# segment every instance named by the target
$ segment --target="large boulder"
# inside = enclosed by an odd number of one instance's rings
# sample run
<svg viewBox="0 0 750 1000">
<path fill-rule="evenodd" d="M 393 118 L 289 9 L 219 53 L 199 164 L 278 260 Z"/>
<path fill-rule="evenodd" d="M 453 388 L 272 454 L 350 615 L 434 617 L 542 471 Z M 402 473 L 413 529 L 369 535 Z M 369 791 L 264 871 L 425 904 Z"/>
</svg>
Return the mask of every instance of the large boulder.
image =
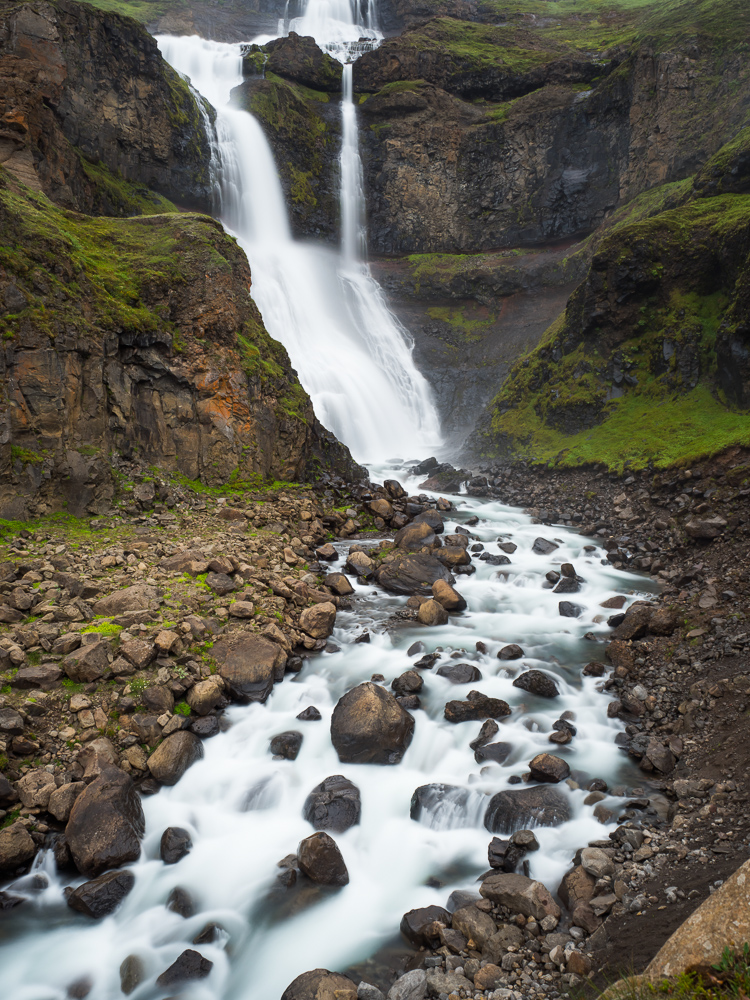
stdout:
<svg viewBox="0 0 750 1000">
<path fill-rule="evenodd" d="M 213 645 L 212 654 L 219 667 L 219 673 L 226 683 L 233 698 L 243 703 L 256 702 L 265 702 L 270 694 L 274 683 L 283 679 L 286 657 L 284 650 L 277 643 L 245 631 L 224 636 Z"/>
<path fill-rule="evenodd" d="M 81 874 L 94 878 L 106 870 L 137 860 L 140 854 L 140 839 L 143 835 L 145 824 L 140 798 L 130 777 L 116 767 L 105 767 L 99 776 L 76 798 L 64 833 L 74 862 Z"/>
<path fill-rule="evenodd" d="M 28 772 L 18 781 L 17 788 L 23 807 L 32 808 L 38 807 L 46 809 L 51 795 L 57 788 L 54 776 L 45 770 L 39 769 Z"/>
<path fill-rule="evenodd" d="M 417 552 L 425 548 L 432 549 L 441 546 L 429 524 L 423 522 L 409 524 L 399 530 L 394 537 L 394 543 L 397 548 L 407 551 L 413 551 Z"/>
<path fill-rule="evenodd" d="M 557 697 L 559 694 L 558 688 L 552 678 L 540 670 L 533 669 L 520 674 L 513 682 L 513 686 L 521 689 L 540 697 L 551 698 Z"/>
<path fill-rule="evenodd" d="M 107 616 L 121 615 L 126 612 L 140 610 L 148 610 L 151 604 L 158 599 L 158 593 L 156 587 L 142 583 L 138 583 L 115 592 L 101 599 L 94 604 L 93 610 L 96 615 Z"/>
<path fill-rule="evenodd" d="M 541 883 L 525 876 L 513 873 L 497 872 L 487 877 L 480 886 L 480 895 L 494 903 L 507 907 L 513 913 L 520 913 L 539 921 L 548 916 L 559 918 L 561 914 L 560 909 L 545 886 Z"/>
<path fill-rule="evenodd" d="M 135 876 L 130 870 L 108 872 L 79 886 L 68 893 L 67 898 L 67 905 L 73 909 L 95 919 L 99 919 L 112 913 L 119 905 L 122 900 L 132 889 L 135 883 Z"/>
<path fill-rule="evenodd" d="M 282 995 L 281 1000 L 358 1000 L 357 987 L 351 980 L 340 974 L 323 969 L 317 969 L 298 976 L 287 988 Z"/>
<path fill-rule="evenodd" d="M 509 834 L 522 829 L 540 826 L 557 826 L 571 819 L 572 814 L 568 798 L 561 792 L 547 784 L 534 787 L 516 790 L 509 789 L 496 793 L 490 800 L 485 815 L 484 825 L 490 832 Z"/>
<path fill-rule="evenodd" d="M 447 624 L 449 620 L 449 615 L 444 606 L 434 599 L 429 599 L 421 604 L 417 613 L 417 620 L 422 624 L 431 627 Z"/>
<path fill-rule="evenodd" d="M 47 808 L 49 813 L 55 817 L 59 822 L 67 822 L 70 816 L 74 803 L 86 787 L 85 782 L 70 782 L 55 789 L 50 796 Z"/>
<path fill-rule="evenodd" d="M 508 704 L 501 699 L 491 698 L 477 691 L 470 691 L 466 701 L 451 701 L 446 704 L 444 711 L 445 718 L 452 723 L 480 720 L 490 718 L 494 719 L 506 717 L 512 713 Z"/>
<path fill-rule="evenodd" d="M 175 785 L 190 766 L 203 756 L 203 746 L 201 740 L 193 733 L 184 729 L 167 737 L 148 758 L 148 767 L 153 777 L 163 785 Z"/>
<path fill-rule="evenodd" d="M 454 579 L 446 566 L 433 555 L 398 551 L 389 557 L 378 569 L 375 574 L 376 580 L 384 589 L 397 594 L 409 595 L 420 594 L 431 597 L 433 584 L 440 579 L 453 585 Z"/>
<path fill-rule="evenodd" d="M 454 684 L 464 684 L 477 682 L 482 679 L 481 671 L 473 664 L 462 662 L 453 662 L 442 666 L 437 671 L 437 675 L 445 678 Z"/>
<path fill-rule="evenodd" d="M 33 859 L 36 852 L 36 846 L 31 836 L 25 826 L 19 822 L 16 822 L 0 831 L 0 873 L 9 874 L 15 872 L 18 868 L 26 865 Z"/>
<path fill-rule="evenodd" d="M 331 830 L 335 832 L 342 832 L 359 823 L 361 812 L 360 794 L 357 786 L 341 775 L 335 775 L 327 778 L 313 789 L 304 803 L 303 812 L 304 819 L 311 823 L 316 830 Z"/>
<path fill-rule="evenodd" d="M 404 914 L 400 926 L 400 931 L 409 942 L 417 947 L 428 945 L 432 940 L 438 937 L 439 929 L 434 925 L 438 924 L 449 928 L 451 924 L 451 915 L 445 908 L 435 905 L 413 909 Z"/>
<path fill-rule="evenodd" d="M 496 932 L 497 928 L 495 923 L 489 915 L 481 911 L 473 902 L 468 905 L 457 909 L 452 915 L 452 928 L 459 931 L 468 940 L 474 940 L 479 947 L 481 951 L 485 944 Z"/>
<path fill-rule="evenodd" d="M 466 601 L 458 591 L 444 580 L 437 580 L 432 587 L 432 591 L 433 599 L 440 603 L 448 612 L 456 612 L 465 610 L 467 606 Z"/>
<path fill-rule="evenodd" d="M 546 753 L 537 754 L 530 762 L 529 767 L 532 778 L 538 781 L 557 783 L 568 778 L 570 774 L 570 767 L 562 758 Z"/>
<path fill-rule="evenodd" d="M 318 832 L 306 838 L 300 842 L 297 852 L 298 865 L 303 874 L 317 884 L 341 886 L 348 884 L 349 877 L 345 862 L 335 841 L 326 832 Z"/>
<path fill-rule="evenodd" d="M 336 607 L 332 602 L 319 603 L 301 612 L 299 624 L 302 630 L 313 638 L 318 639 L 327 638 L 333 631 L 336 615 Z"/>
<path fill-rule="evenodd" d="M 412 740 L 415 719 L 385 689 L 371 682 L 365 682 L 345 694 L 336 705 L 331 720 L 331 738 L 340 760 L 344 763 L 398 764 Z"/>
<path fill-rule="evenodd" d="M 83 645 L 67 656 L 63 662 L 63 668 L 67 677 L 77 683 L 90 683 L 101 678 L 109 666 L 109 659 L 111 652 L 109 643 L 105 640 L 101 640 Z"/>
</svg>

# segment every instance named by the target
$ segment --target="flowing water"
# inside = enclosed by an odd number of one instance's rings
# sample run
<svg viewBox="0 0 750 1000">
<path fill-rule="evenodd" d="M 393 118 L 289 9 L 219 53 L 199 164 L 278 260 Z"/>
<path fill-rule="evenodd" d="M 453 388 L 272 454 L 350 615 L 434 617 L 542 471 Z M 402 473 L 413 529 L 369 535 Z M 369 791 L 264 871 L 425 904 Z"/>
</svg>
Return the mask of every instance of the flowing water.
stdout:
<svg viewBox="0 0 750 1000">
<path fill-rule="evenodd" d="M 131 994 L 132 1000 L 164 998 L 154 982 L 210 920 L 225 928 L 216 941 L 199 949 L 214 964 L 209 978 L 180 988 L 180 996 L 192 1000 L 277 1000 L 292 978 L 313 967 L 342 968 L 367 958 L 394 935 L 405 910 L 432 903 L 444 904 L 453 888 L 474 888 L 476 876 L 486 868 L 489 835 L 481 822 L 490 795 L 508 787 L 535 754 L 548 749 L 552 723 L 565 711 L 573 712 L 578 733 L 570 745 L 556 749 L 582 777 L 628 782 L 634 776 L 612 741 L 619 724 L 607 718 L 607 699 L 580 670 L 587 660 L 601 658 L 607 629 L 601 601 L 648 584 L 607 565 L 604 553 L 567 528 L 541 528 L 513 507 L 462 497 L 446 524 L 447 532 L 476 512 L 481 520 L 471 531 L 490 553 L 499 553 L 499 539 L 518 544 L 508 566 L 476 561 L 476 575 L 457 578 L 469 609 L 438 629 L 392 618 L 407 600 L 356 582 L 352 610 L 339 612 L 332 641 L 337 650 L 309 657 L 303 670 L 276 686 L 266 705 L 234 706 L 226 713 L 232 728 L 205 743 L 205 755 L 177 784 L 143 801 L 147 827 L 134 889 L 114 915 L 95 923 L 66 908 L 62 888 L 84 880 L 59 878 L 48 853 L 36 859 L 48 887 L 26 893 L 30 900 L 0 924 L 0 964 L 3 995 L 18 1000 L 65 1000 L 68 984 L 84 976 L 92 979 L 91 1000 L 121 998 L 119 968 L 126 955 L 137 954 L 145 964 L 146 980 Z M 342 249 L 338 255 L 292 240 L 277 170 L 261 129 L 250 115 L 227 106 L 231 89 L 241 81 L 240 47 L 190 39 L 161 38 L 164 54 L 219 111 L 216 129 L 222 218 L 243 243 L 253 268 L 253 292 L 270 332 L 285 343 L 322 421 L 350 445 L 357 459 L 377 462 L 394 453 L 424 455 L 441 441 L 428 387 L 413 365 L 408 338 L 393 319 L 363 260 L 362 177 L 349 67 L 345 69 L 342 109 Z M 426 678 L 412 742 L 399 766 L 341 765 L 330 741 L 330 717 L 339 696 L 379 672 L 388 684 L 415 661 L 406 652 L 416 639 L 441 656 Z M 312 832 L 301 811 L 311 788 L 333 774 L 343 774 L 359 786 L 362 802 L 361 823 L 336 837 L 351 876 L 348 886 L 311 901 L 300 886 L 286 894 L 274 889 L 278 862 Z M 582 790 L 562 786 L 574 818 L 560 827 L 536 830 L 541 849 L 529 856 L 532 875 L 555 888 L 575 849 L 611 829 L 597 822 Z M 507 700 L 513 710 L 496 737 L 514 747 L 504 764 L 477 765 L 469 745 L 481 723 L 449 724 L 442 715 L 446 700 L 465 697 L 471 688 Z M 315 35 L 337 53 L 361 37 L 378 40 L 374 12 L 333 0 L 326 10 L 319 3 L 292 26 Z M 544 573 L 569 560 L 586 581 L 574 600 L 585 609 L 578 619 L 562 618 Z M 409 802 L 416 788 L 434 781 L 459 787 L 466 794 L 412 821 Z M 533 666 L 554 676 L 561 695 L 552 701 L 535 698 L 511 685 L 514 675 Z M 159 861 L 160 834 L 170 824 L 188 828 L 194 845 L 189 855 L 171 867 Z M 269 738 L 292 728 L 305 738 L 296 762 L 272 759 Z M 457 659 L 477 665 L 483 679 L 470 685 L 451 685 L 436 669 Z M 178 885 L 195 900 L 196 914 L 187 920 L 165 909 L 165 900 Z M 524 659 L 510 664 L 496 658 L 500 647 L 512 641 L 524 647 Z M 378 467 L 374 478 L 399 477 L 413 494 L 419 485 L 400 469 Z M 532 543 L 539 533 L 559 543 L 551 557 L 533 554 Z M 311 704 L 320 710 L 322 721 L 300 723 L 295 716 Z M 354 643 L 365 627 L 371 632 L 370 644 Z"/>
</svg>

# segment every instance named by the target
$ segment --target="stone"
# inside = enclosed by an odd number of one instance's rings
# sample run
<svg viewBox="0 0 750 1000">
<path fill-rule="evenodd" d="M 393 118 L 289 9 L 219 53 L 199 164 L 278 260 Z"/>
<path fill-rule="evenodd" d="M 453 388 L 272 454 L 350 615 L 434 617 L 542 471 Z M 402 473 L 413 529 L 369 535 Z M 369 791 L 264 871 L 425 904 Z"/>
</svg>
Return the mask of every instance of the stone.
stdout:
<svg viewBox="0 0 750 1000">
<path fill-rule="evenodd" d="M 500 660 L 512 660 L 517 659 L 525 655 L 523 649 L 518 644 L 512 643 L 514 644 L 509 644 L 501 648 L 497 655 Z"/>
<path fill-rule="evenodd" d="M 442 605 L 447 612 L 459 612 L 465 610 L 467 606 L 467 602 L 457 590 L 444 580 L 438 579 L 432 586 L 432 595 L 435 601 Z"/>
<path fill-rule="evenodd" d="M 334 546 L 330 543 L 326 543 L 315 550 L 316 557 L 321 561 L 336 561 L 340 556 Z"/>
<path fill-rule="evenodd" d="M 315 706 L 309 706 L 300 712 L 296 717 L 298 720 L 305 721 L 319 721 L 323 718 L 320 712 Z"/>
<path fill-rule="evenodd" d="M 275 682 L 283 679 L 287 655 L 279 645 L 269 640 L 243 631 L 222 637 L 214 643 L 212 654 L 219 668 L 219 674 L 227 684 L 233 698 L 241 703 L 266 702 Z"/>
<path fill-rule="evenodd" d="M 182 730 L 167 737 L 148 758 L 148 767 L 153 777 L 163 785 L 175 785 L 188 768 L 203 756 L 203 747 L 199 738 L 192 732 Z"/>
<path fill-rule="evenodd" d="M 558 919 L 562 913 L 544 884 L 519 874 L 498 872 L 487 877 L 480 886 L 480 894 L 493 903 L 505 906 L 513 913 L 521 913 L 540 922 L 548 915 Z"/>
<path fill-rule="evenodd" d="M 440 938 L 441 944 L 447 947 L 456 954 L 467 949 L 468 941 L 461 933 L 451 928 L 441 928 L 440 933 Z"/>
<path fill-rule="evenodd" d="M 568 821 L 572 815 L 568 798 L 561 792 L 547 784 L 519 790 L 509 789 L 496 793 L 490 800 L 485 814 L 484 825 L 492 833 L 509 834 L 529 826 L 556 826 Z"/>
<path fill-rule="evenodd" d="M 47 690 L 55 686 L 62 676 L 62 671 L 56 666 L 33 666 L 19 669 L 11 681 L 11 687 L 22 690 L 39 688 L 37 689 Z"/>
<path fill-rule="evenodd" d="M 581 606 L 568 601 L 561 601 L 558 605 L 559 616 L 571 618 L 579 618 L 585 609 Z"/>
<path fill-rule="evenodd" d="M 160 842 L 160 857 L 164 863 L 170 865 L 175 864 L 188 854 L 192 845 L 191 834 L 182 827 L 169 827 L 164 830 Z"/>
<path fill-rule="evenodd" d="M 66 676 L 77 683 L 90 683 L 101 678 L 109 666 L 110 644 L 105 640 L 99 640 L 80 647 L 64 659 L 62 665 Z"/>
<path fill-rule="evenodd" d="M 533 544 L 532 551 L 537 554 L 544 555 L 549 555 L 559 547 L 557 543 L 548 540 L 541 537 L 538 537 Z"/>
<path fill-rule="evenodd" d="M 495 742 L 482 745 L 476 749 L 474 754 L 475 760 L 479 763 L 486 761 L 492 761 L 502 764 L 509 756 L 513 748 L 512 744 L 501 742 Z"/>
<path fill-rule="evenodd" d="M 453 684 L 465 684 L 477 682 L 482 679 L 482 675 L 479 669 L 475 665 L 468 663 L 452 663 L 441 666 L 436 672 L 438 676 L 444 677 Z"/>
<path fill-rule="evenodd" d="M 282 995 L 280 1000 L 358 1000 L 357 986 L 345 976 L 324 969 L 317 969 L 298 976 L 286 989 Z"/>
<path fill-rule="evenodd" d="M 145 688 L 141 695 L 140 700 L 148 712 L 158 717 L 166 713 L 171 712 L 174 707 L 174 697 L 170 689 L 165 685 L 152 685 Z"/>
<path fill-rule="evenodd" d="M 418 694 L 423 688 L 423 679 L 420 673 L 414 669 L 410 669 L 393 680 L 391 686 L 396 695 L 405 695 Z"/>
<path fill-rule="evenodd" d="M 628 599 L 623 595 L 617 595 L 602 602 L 601 602 L 599 606 L 606 609 L 620 610 L 624 606 Z"/>
<path fill-rule="evenodd" d="M 483 912 L 473 904 L 455 910 L 452 916 L 452 928 L 459 931 L 468 940 L 473 940 L 481 951 L 485 944 L 495 933 L 497 929 L 494 921 L 488 914 Z"/>
<path fill-rule="evenodd" d="M 359 578 L 369 579 L 373 574 L 375 565 L 372 559 L 364 552 L 356 550 L 348 555 L 345 566 L 346 570 L 356 577 Z"/>
<path fill-rule="evenodd" d="M 24 723 L 22 718 L 18 712 L 8 707 L 0 707 L 0 733 L 9 736 L 18 736 L 22 734 L 24 729 Z"/>
<path fill-rule="evenodd" d="M 709 518 L 700 518 L 692 517 L 685 525 L 685 531 L 691 538 L 711 540 L 722 534 L 727 527 L 728 522 L 722 517 L 717 515 Z"/>
<path fill-rule="evenodd" d="M 440 603 L 433 599 L 429 599 L 420 605 L 417 614 L 417 619 L 421 624 L 432 627 L 447 624 L 449 620 L 449 616 L 447 610 Z"/>
<path fill-rule="evenodd" d="M 433 555 L 399 551 L 385 561 L 375 572 L 375 578 L 380 585 L 389 592 L 406 595 L 418 594 L 431 596 L 433 584 L 440 578 L 451 584 L 454 580 L 447 567 Z"/>
<path fill-rule="evenodd" d="M 231 577 L 225 573 L 210 571 L 205 578 L 205 583 L 213 592 L 219 596 L 225 596 L 236 589 L 235 583 Z"/>
<path fill-rule="evenodd" d="M 74 803 L 87 786 L 84 782 L 70 782 L 55 789 L 50 796 L 47 808 L 48 812 L 52 815 L 60 822 L 66 823 L 70 816 Z"/>
<path fill-rule="evenodd" d="M 316 830 L 330 830 L 336 832 L 343 832 L 360 822 L 361 804 L 359 789 L 348 779 L 340 775 L 335 775 L 325 779 L 310 792 L 303 806 L 303 818 L 311 823 Z"/>
<path fill-rule="evenodd" d="M 165 904 L 166 908 L 184 918 L 187 919 L 194 915 L 195 911 L 195 904 L 190 894 L 183 888 L 177 886 L 172 889 Z"/>
<path fill-rule="evenodd" d="M 394 538 L 394 544 L 397 548 L 407 551 L 413 551 L 417 552 L 424 548 L 434 548 L 440 545 L 432 528 L 427 522 L 410 523 L 398 531 Z"/>
<path fill-rule="evenodd" d="M 426 974 L 424 970 L 420 969 L 414 969 L 398 978 L 391 987 L 387 995 L 387 1000 L 423 1000 L 426 994 Z"/>
<path fill-rule="evenodd" d="M 156 636 L 154 642 L 157 652 L 161 655 L 167 656 L 177 647 L 180 642 L 180 638 L 177 633 L 169 629 L 161 629 Z"/>
<path fill-rule="evenodd" d="M 474 985 L 476 989 L 488 991 L 496 989 L 504 984 L 504 974 L 502 969 L 497 965 L 489 963 L 478 970 L 474 976 Z"/>
<path fill-rule="evenodd" d="M 122 993 L 129 996 L 140 984 L 144 979 L 146 974 L 144 962 L 140 957 L 131 954 L 124 959 L 120 966 L 120 979 Z"/>
<path fill-rule="evenodd" d="M 609 855 L 603 849 L 592 847 L 586 847 L 581 852 L 581 866 L 587 874 L 597 879 L 614 874 L 615 870 L 615 866 Z"/>
<path fill-rule="evenodd" d="M 471 564 L 471 556 L 465 547 L 461 546 L 444 546 L 436 552 L 437 559 L 450 568 L 456 567 L 467 566 Z"/>
<path fill-rule="evenodd" d="M 546 782 L 557 783 L 566 779 L 570 776 L 570 767 L 562 758 L 546 753 L 540 753 L 529 762 L 529 768 L 533 779 Z"/>
<path fill-rule="evenodd" d="M 575 949 L 568 953 L 566 964 L 566 971 L 571 974 L 577 975 L 581 977 L 586 977 L 591 971 L 592 967 L 592 961 L 590 957 Z"/>
<path fill-rule="evenodd" d="M 207 716 L 223 699 L 223 685 L 219 677 L 213 676 L 196 683 L 188 690 L 186 697 L 187 703 L 194 712 L 201 716 Z"/>
<path fill-rule="evenodd" d="M 615 668 L 619 667 L 629 671 L 633 669 L 635 659 L 632 648 L 629 643 L 623 640 L 613 639 L 608 645 L 605 651 L 606 657 Z"/>
<path fill-rule="evenodd" d="M 369 501 L 367 505 L 369 509 L 374 516 L 382 518 L 386 522 L 390 520 L 394 513 L 394 509 L 390 502 L 383 498 L 378 498 Z"/>
<path fill-rule="evenodd" d="M 344 763 L 357 763 L 396 764 L 400 762 L 413 737 L 414 718 L 400 706 L 394 697 L 382 688 L 369 681 L 354 688 L 341 698 L 334 709 L 331 721 L 331 738 L 340 760 Z"/>
<path fill-rule="evenodd" d="M 215 736 L 220 732 L 220 727 L 218 718 L 214 715 L 209 715 L 191 720 L 188 727 L 190 731 L 200 738 L 205 739 Z M 164 731 L 166 735 L 169 726 L 179 717 L 175 715 Z"/>
<path fill-rule="evenodd" d="M 227 610 L 230 616 L 240 619 L 248 619 L 253 617 L 255 613 L 255 607 L 251 602 L 241 601 L 235 601 L 230 604 Z"/>
<path fill-rule="evenodd" d="M 407 941 L 416 947 L 428 946 L 437 934 L 435 924 L 441 924 L 445 927 L 451 927 L 452 916 L 445 908 L 435 905 L 413 909 L 403 915 L 400 925 L 400 931 Z"/>
<path fill-rule="evenodd" d="M 125 897 L 132 889 L 135 883 L 135 876 L 130 870 L 108 872 L 88 881 L 74 889 L 67 895 L 67 906 L 94 919 L 99 919 L 114 912 Z"/>
<path fill-rule="evenodd" d="M 589 934 L 593 934 L 602 923 L 601 917 L 596 915 L 589 902 L 579 902 L 571 909 L 571 921 L 573 925 L 581 928 Z"/>
<path fill-rule="evenodd" d="M 473 995 L 473 983 L 466 977 L 454 971 L 447 972 L 437 969 L 429 969 L 426 974 L 426 978 L 428 995 L 432 997 L 448 996 L 452 995 L 458 996 L 460 991 L 467 991 L 464 995 Z"/>
<path fill-rule="evenodd" d="M 491 868 L 500 869 L 506 872 L 515 872 L 525 853 L 523 849 L 509 840 L 505 840 L 495 837 L 488 846 L 488 861 Z"/>
<path fill-rule="evenodd" d="M 572 913 L 579 903 L 588 903 L 594 895 L 596 879 L 591 875 L 581 865 L 577 865 L 563 876 L 557 893 L 560 899 Z"/>
<path fill-rule="evenodd" d="M 349 580 L 343 573 L 330 573 L 325 577 L 324 582 L 326 586 L 339 596 L 347 596 L 354 593 L 354 589 Z"/>
<path fill-rule="evenodd" d="M 65 830 L 65 834 L 73 861 L 80 872 L 88 877 L 96 877 L 106 870 L 137 860 L 140 854 L 140 839 L 143 835 L 145 824 L 140 798 L 131 779 L 122 771 L 112 766 L 103 767 L 101 774 L 76 798 Z"/>
<path fill-rule="evenodd" d="M 333 631 L 336 615 L 336 608 L 333 603 L 325 602 L 306 609 L 301 613 L 299 623 L 301 629 L 313 638 L 318 639 L 327 638 Z"/>
<path fill-rule="evenodd" d="M 297 851 L 298 865 L 303 874 L 316 884 L 342 886 L 349 884 L 349 876 L 344 860 L 336 843 L 326 832 L 318 832 L 301 841 Z"/>
<path fill-rule="evenodd" d="M 10 783 L 4 776 L 0 775 L 0 808 L 6 810 L 18 801 L 19 796 L 16 791 Z"/>
<path fill-rule="evenodd" d="M 516 677 L 513 682 L 513 686 L 524 690 L 539 697 L 552 698 L 559 696 L 559 691 L 553 679 L 542 671 L 534 669 L 525 672 Z"/>
<path fill-rule="evenodd" d="M 502 718 L 511 714 L 511 710 L 507 703 L 501 699 L 491 698 L 477 691 L 470 691 L 466 701 L 451 701 L 446 704 L 444 711 L 445 718 L 450 722 L 455 723 L 490 718 L 494 719 Z"/>
<path fill-rule="evenodd" d="M 680 614 L 675 608 L 661 607 L 652 612 L 649 621 L 649 630 L 650 634 L 658 636 L 669 636 L 673 634 L 680 624 Z"/>
<path fill-rule="evenodd" d="M 10 874 L 29 863 L 34 857 L 36 853 L 36 846 L 31 836 L 25 826 L 18 821 L 0 831 L 0 872 Z"/>
<path fill-rule="evenodd" d="M 57 786 L 53 775 L 45 770 L 37 769 L 30 772 L 20 778 L 17 784 L 17 789 L 23 806 L 27 808 L 41 808 L 46 809 L 51 795 Z"/>
<path fill-rule="evenodd" d="M 648 634 L 650 621 L 653 609 L 651 605 L 645 602 L 637 602 L 629 607 L 622 622 L 615 628 L 612 634 L 614 638 L 624 640 L 636 640 L 642 638 Z"/>
<path fill-rule="evenodd" d="M 270 752 L 274 755 L 280 756 L 288 760 L 295 760 L 299 753 L 303 740 L 302 734 L 296 731 L 288 731 L 277 735 L 272 738 L 269 745 Z"/>
<path fill-rule="evenodd" d="M 95 615 L 110 617 L 137 610 L 148 610 L 151 604 L 158 599 L 157 588 L 143 583 L 139 583 L 115 592 L 95 602 L 93 609 Z"/>
<path fill-rule="evenodd" d="M 214 964 L 192 949 L 186 949 L 173 964 L 160 974 L 156 981 L 156 985 L 163 989 L 169 989 L 182 983 L 207 978 Z"/>
<path fill-rule="evenodd" d="M 156 656 L 156 649 L 152 644 L 139 639 L 132 639 L 120 644 L 118 651 L 136 670 L 143 670 L 147 668 Z"/>
<path fill-rule="evenodd" d="M 86 746 L 78 755 L 77 760 L 83 769 L 82 780 L 87 784 L 99 777 L 106 770 L 118 764 L 119 760 L 117 752 L 107 737 L 100 737 L 90 742 Z"/>
</svg>

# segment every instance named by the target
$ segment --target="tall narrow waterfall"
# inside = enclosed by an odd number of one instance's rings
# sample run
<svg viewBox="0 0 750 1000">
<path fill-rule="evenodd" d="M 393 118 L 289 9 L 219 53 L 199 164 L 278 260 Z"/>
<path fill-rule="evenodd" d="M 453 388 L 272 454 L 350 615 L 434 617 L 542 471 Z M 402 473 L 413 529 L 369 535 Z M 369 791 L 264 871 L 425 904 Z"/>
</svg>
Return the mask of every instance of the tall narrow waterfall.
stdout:
<svg viewBox="0 0 750 1000">
<path fill-rule="evenodd" d="M 246 112 L 226 107 L 232 88 L 242 82 L 240 47 L 192 38 L 160 38 L 164 57 L 218 108 L 217 133 L 220 161 L 222 220 L 247 252 L 253 275 L 253 293 L 269 332 L 284 344 L 322 423 L 348 445 L 357 461 L 376 464 L 395 456 L 409 457 L 440 447 L 439 420 L 426 381 L 414 365 L 409 337 L 387 308 L 384 296 L 362 259 L 364 210 L 361 164 L 359 158 L 356 114 L 351 93 L 351 66 L 345 66 L 346 90 L 342 104 L 343 127 L 342 172 L 342 254 L 292 240 L 283 193 L 272 153 L 258 122 Z M 332 31 L 342 48 L 360 28 L 344 24 Z"/>
</svg>

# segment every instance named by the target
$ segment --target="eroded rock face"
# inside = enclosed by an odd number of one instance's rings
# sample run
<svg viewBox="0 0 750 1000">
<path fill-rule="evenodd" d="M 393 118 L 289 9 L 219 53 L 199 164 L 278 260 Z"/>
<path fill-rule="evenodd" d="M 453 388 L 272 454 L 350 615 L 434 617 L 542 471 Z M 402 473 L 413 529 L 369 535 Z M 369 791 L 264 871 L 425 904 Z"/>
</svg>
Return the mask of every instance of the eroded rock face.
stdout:
<svg viewBox="0 0 750 1000">
<path fill-rule="evenodd" d="M 259 65 L 263 71 L 270 72 L 303 85 L 314 90 L 331 92 L 337 94 L 341 94 L 342 64 L 322 50 L 311 36 L 302 36 L 291 30 L 287 36 L 275 39 L 261 46 L 257 45 L 248 46 L 244 55 L 244 70 L 247 77 L 257 73 Z"/>
<path fill-rule="evenodd" d="M 74 862 L 81 873 L 94 878 L 106 870 L 137 860 L 140 854 L 140 839 L 143 835 L 145 824 L 140 798 L 131 779 L 116 767 L 108 767 L 76 798 L 64 833 Z"/>
<path fill-rule="evenodd" d="M 412 739 L 414 728 L 414 719 L 386 690 L 371 682 L 367 682 L 356 687 L 341 698 L 334 709 L 331 722 L 331 739 L 342 763 L 355 763 L 396 764 L 400 762 Z"/>
</svg>

